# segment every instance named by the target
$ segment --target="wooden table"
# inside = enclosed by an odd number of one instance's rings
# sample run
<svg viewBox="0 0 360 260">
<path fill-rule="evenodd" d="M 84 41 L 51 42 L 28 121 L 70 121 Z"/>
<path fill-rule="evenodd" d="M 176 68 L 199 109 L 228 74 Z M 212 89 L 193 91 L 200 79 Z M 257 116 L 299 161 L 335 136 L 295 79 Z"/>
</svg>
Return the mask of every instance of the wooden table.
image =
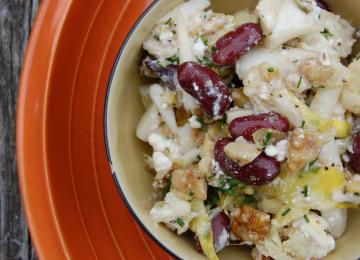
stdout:
<svg viewBox="0 0 360 260">
<path fill-rule="evenodd" d="M 27 259 L 36 259 L 36 255 L 32 245 L 25 218 L 19 193 L 16 159 L 15 152 L 16 148 L 15 141 L 15 124 L 17 100 L 17 93 L 22 62 L 23 57 L 29 35 L 39 4 L 40 0 L 0 0 L 0 172 L 0 260 Z"/>
</svg>

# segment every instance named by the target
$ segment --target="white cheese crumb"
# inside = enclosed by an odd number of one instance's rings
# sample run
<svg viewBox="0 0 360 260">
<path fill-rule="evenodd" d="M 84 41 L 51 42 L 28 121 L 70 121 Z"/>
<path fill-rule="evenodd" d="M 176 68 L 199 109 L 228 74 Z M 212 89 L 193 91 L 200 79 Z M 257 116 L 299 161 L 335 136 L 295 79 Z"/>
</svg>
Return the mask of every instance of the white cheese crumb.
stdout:
<svg viewBox="0 0 360 260">
<path fill-rule="evenodd" d="M 148 141 L 151 146 L 152 146 L 154 151 L 157 152 L 164 152 L 166 148 L 168 148 L 172 146 L 173 144 L 172 140 L 165 137 L 161 135 L 156 133 L 153 133 L 149 136 Z"/>
<path fill-rule="evenodd" d="M 160 178 L 170 170 L 172 166 L 172 161 L 164 154 L 160 152 L 154 152 L 153 156 L 154 166 L 155 169 L 157 173 L 161 175 Z"/>
<path fill-rule="evenodd" d="M 277 161 L 284 161 L 287 155 L 288 142 L 287 140 L 283 140 L 274 145 L 270 145 L 266 147 L 265 151 L 266 155 L 270 156 L 271 157 L 276 157 Z"/>
<path fill-rule="evenodd" d="M 205 54 L 205 52 L 207 48 L 207 46 L 206 46 L 201 38 L 197 38 L 195 41 L 194 45 L 193 46 L 193 52 L 194 56 L 200 57 L 200 58 L 204 56 Z"/>
</svg>

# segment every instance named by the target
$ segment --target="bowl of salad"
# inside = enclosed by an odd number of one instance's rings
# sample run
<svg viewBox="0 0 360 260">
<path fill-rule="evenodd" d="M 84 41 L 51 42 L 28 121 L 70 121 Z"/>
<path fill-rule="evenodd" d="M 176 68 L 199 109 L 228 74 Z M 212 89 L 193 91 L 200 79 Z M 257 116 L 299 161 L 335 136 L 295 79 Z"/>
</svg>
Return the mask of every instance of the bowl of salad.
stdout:
<svg viewBox="0 0 360 260">
<path fill-rule="evenodd" d="M 109 85 L 106 103 L 105 124 L 108 158 L 121 195 L 136 219 L 163 248 L 177 258 L 194 259 L 357 259 L 360 255 L 357 242 L 360 238 L 359 213 L 357 209 L 360 203 L 360 63 L 357 47 L 360 3 L 356 1 L 274 0 L 245 1 L 217 0 L 160 1 L 153 3 L 136 24 L 121 49 Z"/>
</svg>

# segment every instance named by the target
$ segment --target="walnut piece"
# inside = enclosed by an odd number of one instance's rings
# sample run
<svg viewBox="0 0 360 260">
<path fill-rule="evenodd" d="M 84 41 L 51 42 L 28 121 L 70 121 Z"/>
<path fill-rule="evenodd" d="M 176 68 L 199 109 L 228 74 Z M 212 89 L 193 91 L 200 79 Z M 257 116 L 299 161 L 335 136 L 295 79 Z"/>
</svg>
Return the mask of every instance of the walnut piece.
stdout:
<svg viewBox="0 0 360 260">
<path fill-rule="evenodd" d="M 243 241 L 248 241 L 253 243 L 257 243 L 263 240 L 268 234 L 270 230 L 270 215 L 264 212 L 260 211 L 248 206 L 244 205 L 235 210 L 233 214 L 232 229 L 233 234 L 238 238 Z"/>
</svg>

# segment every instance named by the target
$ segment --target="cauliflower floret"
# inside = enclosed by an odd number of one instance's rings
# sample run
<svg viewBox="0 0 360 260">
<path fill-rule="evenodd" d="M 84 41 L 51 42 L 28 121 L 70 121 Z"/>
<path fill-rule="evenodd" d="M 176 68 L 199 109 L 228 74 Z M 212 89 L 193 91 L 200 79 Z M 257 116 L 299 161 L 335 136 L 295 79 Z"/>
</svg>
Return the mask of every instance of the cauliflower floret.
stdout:
<svg viewBox="0 0 360 260">
<path fill-rule="evenodd" d="M 179 55 L 177 39 L 176 35 L 169 24 L 160 23 L 155 27 L 150 35 L 145 41 L 142 47 L 159 60 L 164 60 L 171 57 Z"/>
<path fill-rule="evenodd" d="M 164 154 L 160 152 L 154 152 L 153 155 L 153 160 L 154 168 L 157 173 L 156 178 L 157 179 L 161 180 L 170 170 L 172 167 L 172 161 Z"/>
<path fill-rule="evenodd" d="M 328 225 L 324 219 L 313 213 L 311 213 L 304 216 L 303 218 L 293 222 L 291 227 L 287 235 L 289 239 L 283 242 L 282 245 L 283 250 L 297 259 L 313 259 L 311 258 L 319 259 L 324 257 L 330 253 L 335 247 L 335 241 L 333 237 L 329 234 L 328 229 Z"/>
<path fill-rule="evenodd" d="M 177 230 L 177 234 L 182 234 L 188 230 L 190 222 L 196 216 L 191 210 L 191 204 L 187 201 L 183 199 L 177 194 L 173 192 L 169 192 L 165 197 L 165 201 L 157 202 L 151 210 L 150 214 L 153 220 L 157 223 L 165 223 L 169 228 L 173 230 Z"/>
<path fill-rule="evenodd" d="M 321 10 L 320 17 L 320 21 L 321 25 L 325 28 L 324 31 L 320 31 L 306 35 L 300 38 L 300 42 L 299 47 L 309 50 L 328 53 L 331 56 L 340 57 L 344 58 L 351 54 L 353 44 L 355 43 L 355 39 L 353 37 L 355 30 L 350 23 L 340 17 L 340 16 L 324 10 Z"/>
<path fill-rule="evenodd" d="M 304 8 L 292 0 L 275 1 L 275 5 L 273 0 L 261 0 L 256 9 L 263 25 L 267 33 L 266 42 L 269 47 L 273 49 L 279 47 L 284 43 L 296 37 L 315 32 L 319 32 L 323 30 L 323 28 L 319 21 L 317 13 L 318 7 L 313 10 L 304 10 Z"/>
<path fill-rule="evenodd" d="M 324 218 L 328 224 L 331 235 L 336 239 L 341 237 L 345 231 L 347 222 L 347 209 L 332 208 L 334 209 L 332 209 L 321 211 L 323 219 Z"/>
</svg>

